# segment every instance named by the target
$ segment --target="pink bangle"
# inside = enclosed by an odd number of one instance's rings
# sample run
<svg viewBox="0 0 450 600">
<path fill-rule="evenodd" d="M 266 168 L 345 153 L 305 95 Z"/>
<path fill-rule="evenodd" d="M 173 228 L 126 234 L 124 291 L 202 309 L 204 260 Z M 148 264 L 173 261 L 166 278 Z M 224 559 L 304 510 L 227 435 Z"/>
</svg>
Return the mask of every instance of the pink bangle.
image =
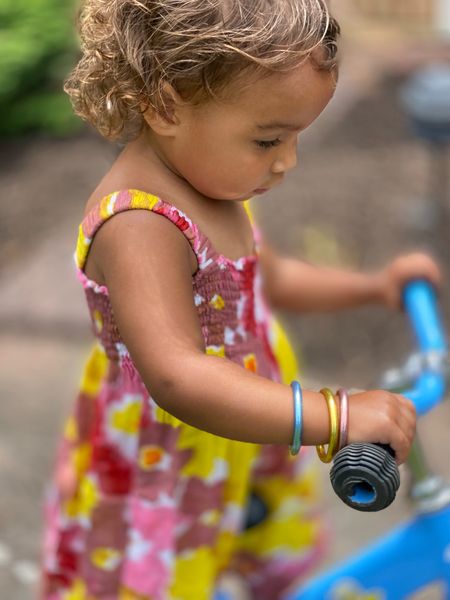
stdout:
<svg viewBox="0 0 450 600">
<path fill-rule="evenodd" d="M 337 392 L 340 402 L 340 422 L 339 445 L 338 450 L 340 450 L 347 445 L 348 431 L 348 415 L 349 411 L 348 400 L 348 394 L 346 389 L 340 388 Z"/>
</svg>

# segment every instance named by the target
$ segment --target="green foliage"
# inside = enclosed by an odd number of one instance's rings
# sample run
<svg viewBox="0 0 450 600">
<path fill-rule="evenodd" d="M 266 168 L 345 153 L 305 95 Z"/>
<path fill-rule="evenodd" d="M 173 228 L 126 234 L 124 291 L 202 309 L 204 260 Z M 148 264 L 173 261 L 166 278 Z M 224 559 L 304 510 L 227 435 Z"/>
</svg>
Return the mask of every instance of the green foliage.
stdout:
<svg viewBox="0 0 450 600">
<path fill-rule="evenodd" d="M 74 31 L 74 21 L 75 9 L 74 0 L 0 0 L 0 134 L 11 134 L 29 131 L 43 130 L 53 133 L 66 133 L 77 127 L 77 120 L 73 117 L 69 101 L 62 90 L 62 81 L 75 61 L 77 46 Z"/>
</svg>

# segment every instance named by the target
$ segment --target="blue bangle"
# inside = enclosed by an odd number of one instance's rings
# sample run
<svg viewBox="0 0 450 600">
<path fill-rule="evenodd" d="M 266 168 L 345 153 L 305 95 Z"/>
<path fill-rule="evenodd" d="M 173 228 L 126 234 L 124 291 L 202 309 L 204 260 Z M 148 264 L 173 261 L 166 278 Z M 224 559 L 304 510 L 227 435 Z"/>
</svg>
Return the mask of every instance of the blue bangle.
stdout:
<svg viewBox="0 0 450 600">
<path fill-rule="evenodd" d="M 292 445 L 289 446 L 290 451 L 291 455 L 297 455 L 300 450 L 301 446 L 302 420 L 302 392 L 301 387 L 299 382 L 294 380 L 291 384 L 292 392 L 293 390 L 294 410 L 294 428 Z"/>
</svg>

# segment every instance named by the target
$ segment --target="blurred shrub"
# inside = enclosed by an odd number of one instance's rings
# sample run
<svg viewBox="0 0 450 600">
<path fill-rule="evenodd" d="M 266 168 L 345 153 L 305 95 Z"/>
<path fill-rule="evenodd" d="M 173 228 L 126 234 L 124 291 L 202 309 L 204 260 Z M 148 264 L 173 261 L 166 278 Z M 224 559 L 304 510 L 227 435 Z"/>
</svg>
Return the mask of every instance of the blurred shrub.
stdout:
<svg viewBox="0 0 450 600">
<path fill-rule="evenodd" d="M 66 133 L 78 127 L 78 121 L 72 114 L 69 100 L 62 91 L 62 82 L 75 60 L 77 45 L 73 27 L 75 10 L 74 0 L 0 0 L 0 134 L 13 134 L 28 131 L 43 130 L 52 133 Z"/>
</svg>

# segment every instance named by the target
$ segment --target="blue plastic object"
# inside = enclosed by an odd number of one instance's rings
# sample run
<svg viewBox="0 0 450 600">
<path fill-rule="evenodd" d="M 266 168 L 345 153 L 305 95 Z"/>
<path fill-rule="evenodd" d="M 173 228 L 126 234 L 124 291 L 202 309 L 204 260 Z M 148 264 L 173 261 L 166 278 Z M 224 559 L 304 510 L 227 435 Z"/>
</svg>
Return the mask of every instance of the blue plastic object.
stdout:
<svg viewBox="0 0 450 600">
<path fill-rule="evenodd" d="M 408 314 L 421 352 L 426 353 L 447 353 L 447 345 L 437 304 L 436 293 L 430 284 L 421 280 L 409 283 L 405 288 L 403 298 L 405 308 Z M 439 402 L 443 395 L 445 387 L 444 379 L 441 373 L 429 369 L 423 373 L 415 383 L 414 388 L 404 391 L 403 394 L 414 402 L 418 415 L 422 415 L 429 411 Z"/>
<path fill-rule="evenodd" d="M 404 288 L 403 299 L 405 308 L 408 314 L 419 345 L 419 349 L 424 352 L 434 351 L 443 352 L 447 351 L 447 346 L 443 332 L 443 328 L 439 314 L 435 292 L 432 286 L 428 283 L 422 280 L 418 280 L 410 283 Z"/>
<path fill-rule="evenodd" d="M 378 600 L 396 600 L 405 599 L 426 586 L 431 584 L 440 585 L 442 593 L 441 598 L 450 598 L 450 564 L 448 558 L 449 550 L 450 506 L 429 515 L 420 515 L 400 526 L 370 546 L 361 554 L 340 564 L 334 569 L 324 575 L 319 575 L 307 585 L 288 596 L 284 600 L 335 600 L 343 598 L 368 598 Z"/>
<path fill-rule="evenodd" d="M 228 594 L 226 592 L 222 591 L 218 590 L 220 591 L 216 591 L 214 595 L 214 600 L 232 600 Z"/>
</svg>

